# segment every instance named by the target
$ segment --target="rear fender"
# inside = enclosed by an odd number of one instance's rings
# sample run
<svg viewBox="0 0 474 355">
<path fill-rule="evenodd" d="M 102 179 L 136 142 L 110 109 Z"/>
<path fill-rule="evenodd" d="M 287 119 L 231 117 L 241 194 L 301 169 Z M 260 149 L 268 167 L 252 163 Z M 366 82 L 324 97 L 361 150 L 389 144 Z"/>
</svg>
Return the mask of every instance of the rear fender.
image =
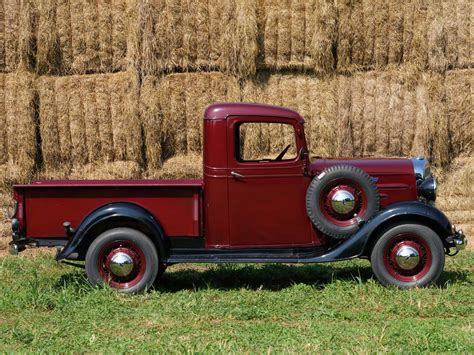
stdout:
<svg viewBox="0 0 474 355">
<path fill-rule="evenodd" d="M 139 230 L 149 236 L 156 246 L 160 259 L 166 258 L 166 254 L 164 236 L 164 231 L 155 217 L 148 211 L 142 207 L 131 203 L 113 203 L 98 208 L 92 212 L 81 222 L 68 243 L 60 253 L 56 257 L 57 261 L 68 258 L 73 253 L 78 252 L 91 243 L 93 239 L 106 229 L 120 227 L 131 227 Z"/>
</svg>

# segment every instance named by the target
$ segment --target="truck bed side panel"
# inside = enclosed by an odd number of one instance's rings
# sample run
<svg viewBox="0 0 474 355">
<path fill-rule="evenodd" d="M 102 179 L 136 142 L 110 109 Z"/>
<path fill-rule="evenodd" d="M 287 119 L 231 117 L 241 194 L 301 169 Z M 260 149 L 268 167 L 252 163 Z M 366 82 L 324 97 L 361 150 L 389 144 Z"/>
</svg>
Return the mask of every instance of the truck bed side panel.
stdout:
<svg viewBox="0 0 474 355">
<path fill-rule="evenodd" d="M 63 225 L 64 221 L 69 221 L 73 228 L 77 228 L 83 219 L 95 209 L 110 203 L 119 202 L 127 202 L 136 204 L 148 210 L 160 223 L 167 237 L 181 236 L 192 237 L 201 235 L 201 196 L 202 186 L 181 186 L 177 187 L 161 186 L 99 187 L 94 186 L 76 187 L 44 187 L 25 188 L 26 229 L 28 238 L 43 238 L 66 237 Z"/>
</svg>

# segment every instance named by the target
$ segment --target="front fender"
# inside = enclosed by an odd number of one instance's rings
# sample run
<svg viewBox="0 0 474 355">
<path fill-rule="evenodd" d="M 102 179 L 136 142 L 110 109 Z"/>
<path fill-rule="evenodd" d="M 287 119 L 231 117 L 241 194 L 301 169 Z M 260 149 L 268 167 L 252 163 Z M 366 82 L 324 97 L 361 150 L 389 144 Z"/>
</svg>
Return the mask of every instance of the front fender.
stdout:
<svg viewBox="0 0 474 355">
<path fill-rule="evenodd" d="M 137 226 L 140 230 L 148 235 L 153 241 L 157 247 L 160 258 L 164 258 L 165 254 L 165 250 L 164 233 L 159 223 L 152 214 L 142 207 L 131 203 L 126 203 L 114 203 L 102 206 L 91 212 L 88 216 L 84 218 L 68 243 L 61 252 L 57 254 L 56 259 L 58 261 L 68 257 L 73 253 L 77 251 L 79 246 L 88 239 L 95 236 L 90 235 L 95 229 L 106 224 L 114 223 L 118 226 L 126 224 L 132 224 Z"/>
<path fill-rule="evenodd" d="M 373 240 L 384 227 L 392 223 L 402 221 L 412 222 L 415 221 L 425 224 L 433 229 L 443 239 L 453 233 L 451 225 L 447 217 L 441 211 L 434 207 L 417 201 L 402 202 L 391 205 L 379 212 L 371 219 L 362 225 L 362 226 L 355 234 L 345 241 L 339 244 L 327 253 L 321 256 L 315 258 L 314 262 L 320 262 L 342 260 L 363 256 L 369 241 Z"/>
</svg>

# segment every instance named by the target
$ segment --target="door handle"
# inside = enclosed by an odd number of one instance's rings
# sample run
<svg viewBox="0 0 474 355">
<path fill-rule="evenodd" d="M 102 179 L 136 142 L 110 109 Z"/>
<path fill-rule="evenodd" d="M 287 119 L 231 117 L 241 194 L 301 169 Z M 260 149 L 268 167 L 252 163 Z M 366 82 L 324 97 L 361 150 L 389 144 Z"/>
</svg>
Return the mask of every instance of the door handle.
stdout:
<svg viewBox="0 0 474 355">
<path fill-rule="evenodd" d="M 234 171 L 231 171 L 231 174 L 233 177 L 242 179 L 246 177 L 245 176 L 238 173 Z"/>
</svg>

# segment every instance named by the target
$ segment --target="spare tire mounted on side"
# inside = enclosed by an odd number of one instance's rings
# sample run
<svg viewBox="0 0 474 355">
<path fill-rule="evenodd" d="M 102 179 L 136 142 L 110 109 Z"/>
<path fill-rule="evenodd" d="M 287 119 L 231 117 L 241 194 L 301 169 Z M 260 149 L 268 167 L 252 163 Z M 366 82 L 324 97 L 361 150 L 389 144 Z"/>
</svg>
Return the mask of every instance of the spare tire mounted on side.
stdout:
<svg viewBox="0 0 474 355">
<path fill-rule="evenodd" d="M 379 205 L 380 199 L 376 185 L 371 176 L 361 169 L 354 166 L 346 165 L 336 165 L 326 169 L 313 179 L 308 188 L 306 196 L 306 204 L 307 212 L 313 224 L 323 233 L 334 238 L 342 239 L 350 236 L 356 232 L 359 228 L 358 219 L 367 220 L 373 216 L 379 209 Z"/>
</svg>

